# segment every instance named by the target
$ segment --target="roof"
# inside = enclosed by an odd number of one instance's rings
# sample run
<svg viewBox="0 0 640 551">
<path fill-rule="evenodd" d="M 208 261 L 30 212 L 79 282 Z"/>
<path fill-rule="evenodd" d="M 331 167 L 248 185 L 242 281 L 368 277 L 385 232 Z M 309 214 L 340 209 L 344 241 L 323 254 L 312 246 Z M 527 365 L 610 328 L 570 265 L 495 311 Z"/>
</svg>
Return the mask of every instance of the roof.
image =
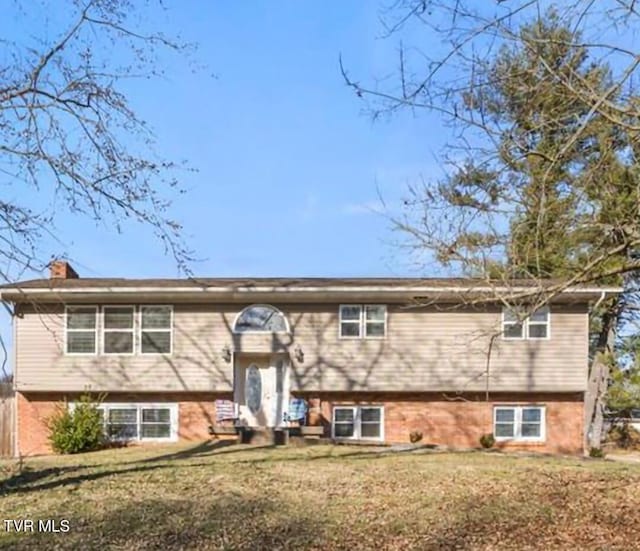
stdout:
<svg viewBox="0 0 640 551">
<path fill-rule="evenodd" d="M 27 301 L 102 302 L 106 300 L 123 301 L 162 301 L 275 302 L 285 300 L 308 302 L 338 301 L 342 302 L 375 300 L 404 302 L 415 300 L 456 301 L 473 296 L 494 296 L 499 293 L 514 298 L 536 294 L 540 284 L 552 288 L 559 280 L 514 280 L 507 282 L 468 278 L 201 278 L 193 277 L 178 279 L 77 278 L 71 279 L 37 279 L 0 286 L 0 299 L 14 302 Z M 554 299 L 587 302 L 600 298 L 603 292 L 620 293 L 622 288 L 581 285 L 566 289 Z"/>
<path fill-rule="evenodd" d="M 187 289 L 204 288 L 285 288 L 365 287 L 422 287 L 456 287 L 465 288 L 486 287 L 489 283 L 483 279 L 461 278 L 387 278 L 383 277 L 353 278 L 321 278 L 317 277 L 295 278 L 278 277 L 268 278 L 209 278 L 191 277 L 189 278 L 152 278 L 146 279 L 124 278 L 106 278 L 34 279 L 10 284 L 0 285 L 0 291 L 4 289 L 60 289 L 115 288 L 183 288 Z M 527 279 L 511 280 L 508 286 L 523 287 L 532 287 L 538 284 L 535 280 Z M 495 286 L 506 286 L 504 281 L 494 281 Z M 552 285 L 554 280 L 544 280 Z"/>
</svg>

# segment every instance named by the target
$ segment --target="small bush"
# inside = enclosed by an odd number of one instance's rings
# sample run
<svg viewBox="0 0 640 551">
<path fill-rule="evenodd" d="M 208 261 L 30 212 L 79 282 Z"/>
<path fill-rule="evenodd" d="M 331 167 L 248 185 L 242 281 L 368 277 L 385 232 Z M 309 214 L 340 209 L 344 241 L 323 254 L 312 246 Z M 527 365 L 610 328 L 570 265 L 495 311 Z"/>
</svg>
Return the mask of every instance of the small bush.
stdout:
<svg viewBox="0 0 640 551">
<path fill-rule="evenodd" d="M 489 433 L 482 435 L 479 440 L 482 447 L 486 449 L 492 448 L 495 444 L 495 438 L 493 434 Z"/>
<path fill-rule="evenodd" d="M 604 451 L 600 448 L 591 448 L 589 451 L 589 456 L 592 458 L 603 458 L 606 456 L 605 455 Z"/>
<path fill-rule="evenodd" d="M 416 443 L 422 440 L 424 434 L 420 431 L 411 431 L 409 435 L 410 442 L 412 443 Z"/>
<path fill-rule="evenodd" d="M 625 449 L 640 449 L 640 434 L 627 420 L 612 426 L 607 435 L 607 442 L 614 444 L 617 447 Z"/>
<path fill-rule="evenodd" d="M 49 438 L 54 452 L 62 454 L 73 454 L 96 450 L 103 446 L 104 441 L 103 424 L 101 412 L 97 408 L 97 404 L 88 396 L 82 396 L 71 411 L 66 402 L 59 405 L 56 412 L 48 419 Z"/>
</svg>

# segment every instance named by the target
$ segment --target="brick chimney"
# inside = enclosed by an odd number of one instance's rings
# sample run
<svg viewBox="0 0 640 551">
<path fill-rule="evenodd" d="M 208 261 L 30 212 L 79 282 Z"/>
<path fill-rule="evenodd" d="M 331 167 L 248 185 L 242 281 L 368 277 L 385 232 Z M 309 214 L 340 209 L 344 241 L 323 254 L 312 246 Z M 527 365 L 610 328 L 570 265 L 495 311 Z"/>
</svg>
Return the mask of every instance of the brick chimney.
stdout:
<svg viewBox="0 0 640 551">
<path fill-rule="evenodd" d="M 50 279 L 72 279 L 79 278 L 78 274 L 69 263 L 65 260 L 54 260 L 49 263 L 50 271 Z"/>
</svg>

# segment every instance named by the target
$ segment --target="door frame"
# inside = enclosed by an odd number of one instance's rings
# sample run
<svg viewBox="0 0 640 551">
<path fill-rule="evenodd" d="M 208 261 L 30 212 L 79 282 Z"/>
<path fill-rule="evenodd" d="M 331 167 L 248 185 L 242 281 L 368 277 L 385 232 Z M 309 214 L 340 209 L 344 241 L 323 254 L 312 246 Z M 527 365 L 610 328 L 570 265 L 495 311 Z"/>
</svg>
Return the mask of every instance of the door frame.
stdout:
<svg viewBox="0 0 640 551">
<path fill-rule="evenodd" d="M 238 423 L 244 426 L 278 428 L 286 425 L 284 418 L 287 411 L 290 397 L 290 359 L 288 353 L 242 353 L 234 355 L 234 371 L 233 398 L 238 408 Z M 256 364 L 260 369 L 269 368 L 274 375 L 270 381 L 272 391 L 275 396 L 275 404 L 267 406 L 276 409 L 267 416 L 263 411 L 256 414 L 247 411 L 246 398 L 246 371 L 252 364 Z M 277 368 L 279 362 L 282 362 L 282 392 L 280 397 L 277 396 L 278 379 Z M 262 378 L 261 393 L 262 391 L 261 407 L 264 407 L 264 396 L 266 389 L 264 382 L 264 376 L 261 371 Z M 265 418 L 263 422 L 259 422 L 261 417 Z"/>
</svg>

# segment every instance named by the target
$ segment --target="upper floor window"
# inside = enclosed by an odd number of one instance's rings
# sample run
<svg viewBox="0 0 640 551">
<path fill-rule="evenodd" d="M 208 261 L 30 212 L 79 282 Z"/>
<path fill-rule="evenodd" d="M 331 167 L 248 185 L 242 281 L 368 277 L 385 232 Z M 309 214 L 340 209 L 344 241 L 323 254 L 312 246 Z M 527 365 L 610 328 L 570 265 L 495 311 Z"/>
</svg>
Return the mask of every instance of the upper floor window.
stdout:
<svg viewBox="0 0 640 551">
<path fill-rule="evenodd" d="M 548 307 L 544 307 L 532 313 L 528 318 L 522 319 L 519 316 L 517 310 L 504 308 L 502 320 L 503 339 L 545 339 L 549 338 L 550 330 L 550 311 Z"/>
<path fill-rule="evenodd" d="M 172 351 L 172 326 L 173 310 L 171 306 L 165 305 L 158 306 L 142 305 L 140 308 L 140 350 L 141 354 L 170 354 Z"/>
<path fill-rule="evenodd" d="M 154 306 L 146 305 L 137 306 L 131 305 L 111 305 L 102 307 L 92 306 L 67 306 L 66 311 L 65 350 L 67 354 L 94 354 L 101 353 L 107 355 L 160 354 L 168 354 L 172 353 L 173 329 L 173 307 L 169 305 Z M 139 307 L 139 318 L 135 315 Z"/>
<path fill-rule="evenodd" d="M 286 318 L 279 310 L 272 306 L 266 305 L 253 305 L 244 309 L 236 318 L 233 329 L 235 333 L 252 332 L 288 332 L 288 326 Z"/>
<path fill-rule="evenodd" d="M 66 308 L 66 344 L 65 346 L 67 354 L 96 354 L 97 350 L 97 320 L 98 308 L 94 306 L 75 306 Z"/>
<path fill-rule="evenodd" d="M 104 354 L 134 354 L 134 306 L 103 306 L 103 350 Z"/>
<path fill-rule="evenodd" d="M 341 305 L 339 310 L 340 338 L 384 338 L 386 334 L 386 305 Z"/>
</svg>

